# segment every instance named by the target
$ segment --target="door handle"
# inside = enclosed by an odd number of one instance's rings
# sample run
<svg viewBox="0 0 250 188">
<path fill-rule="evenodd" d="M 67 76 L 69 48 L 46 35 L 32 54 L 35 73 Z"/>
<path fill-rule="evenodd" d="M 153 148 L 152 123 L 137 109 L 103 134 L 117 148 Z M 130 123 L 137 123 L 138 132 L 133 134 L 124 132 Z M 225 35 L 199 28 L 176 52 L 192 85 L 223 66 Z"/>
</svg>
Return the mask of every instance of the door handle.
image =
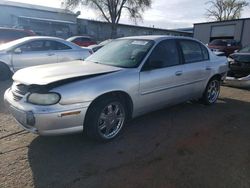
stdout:
<svg viewBox="0 0 250 188">
<path fill-rule="evenodd" d="M 182 71 L 178 71 L 174 74 L 177 76 L 180 76 L 184 73 Z"/>
<path fill-rule="evenodd" d="M 54 56 L 56 54 L 52 53 L 48 53 L 48 56 Z"/>
<path fill-rule="evenodd" d="M 207 69 L 208 71 L 212 69 L 211 67 L 206 67 L 206 71 Z"/>
</svg>

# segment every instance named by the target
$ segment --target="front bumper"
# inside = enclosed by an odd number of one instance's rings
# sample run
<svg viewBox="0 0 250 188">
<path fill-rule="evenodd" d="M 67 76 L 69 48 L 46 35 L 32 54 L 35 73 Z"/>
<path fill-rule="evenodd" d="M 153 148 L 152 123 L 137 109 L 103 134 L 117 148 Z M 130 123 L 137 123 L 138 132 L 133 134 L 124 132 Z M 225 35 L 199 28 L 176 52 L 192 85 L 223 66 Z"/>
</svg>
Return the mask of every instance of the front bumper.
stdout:
<svg viewBox="0 0 250 188">
<path fill-rule="evenodd" d="M 248 76 L 240 78 L 230 77 L 226 77 L 226 80 L 223 82 L 227 85 L 235 87 L 248 88 L 250 88 L 250 75 L 248 75 Z"/>
<path fill-rule="evenodd" d="M 58 135 L 75 133 L 83 131 L 83 126 L 85 117 L 89 103 L 80 103 L 76 104 L 64 105 L 59 104 L 48 106 L 40 106 L 27 103 L 24 99 L 17 101 L 14 100 L 12 93 L 9 88 L 4 95 L 4 100 L 6 105 L 9 109 L 11 114 L 12 114 L 19 125 L 26 130 L 33 133 L 41 135 Z"/>
</svg>

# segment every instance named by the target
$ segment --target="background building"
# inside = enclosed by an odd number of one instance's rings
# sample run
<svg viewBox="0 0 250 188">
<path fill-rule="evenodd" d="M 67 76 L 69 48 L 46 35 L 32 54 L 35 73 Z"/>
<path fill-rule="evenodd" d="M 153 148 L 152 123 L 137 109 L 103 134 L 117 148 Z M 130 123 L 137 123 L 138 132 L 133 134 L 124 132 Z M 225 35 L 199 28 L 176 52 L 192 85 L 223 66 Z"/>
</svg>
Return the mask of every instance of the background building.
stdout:
<svg viewBox="0 0 250 188">
<path fill-rule="evenodd" d="M 106 22 L 103 22 L 77 18 L 80 14 L 80 12 L 76 13 L 62 9 L 53 8 L 22 3 L 5 1 L 0 0 L 0 27 L 11 27 L 20 28 L 32 30 L 39 35 L 54 36 L 65 38 L 75 35 L 89 35 L 95 38 L 99 41 L 109 39 L 111 34 L 111 25 Z M 122 37 L 136 35 L 171 35 L 192 36 L 192 33 L 184 31 L 180 31 L 161 29 L 147 27 L 143 27 L 130 25 L 119 24 L 118 29 L 118 37 Z"/>
<path fill-rule="evenodd" d="M 15 2 L 5 1 L 0 1 L 0 27 L 11 27 L 27 29 L 33 30 L 35 32 L 40 35 L 55 36 L 65 38 L 69 36 L 73 35 L 77 33 L 77 16 L 80 14 L 75 14 L 69 11 L 62 9 L 51 8 L 47 7 L 27 4 Z"/>
<path fill-rule="evenodd" d="M 206 44 L 215 39 L 234 39 L 242 43 L 243 46 L 250 44 L 250 18 L 245 18 L 247 19 L 242 19 L 227 21 L 218 22 L 214 22 L 200 23 L 194 24 L 194 38 L 198 39 L 204 43 Z"/>
<path fill-rule="evenodd" d="M 133 25 L 119 24 L 117 28 L 117 37 L 135 36 L 142 35 L 165 35 L 182 36 L 186 36 L 190 37 L 192 36 L 192 32 L 174 30 L 162 29 L 150 27 L 145 27 Z M 100 41 L 103 40 L 110 38 L 111 32 L 111 25 L 106 22 L 102 22 L 98 21 L 83 19 L 78 19 L 78 29 L 79 27 L 78 33 L 92 36 L 98 40 Z"/>
</svg>

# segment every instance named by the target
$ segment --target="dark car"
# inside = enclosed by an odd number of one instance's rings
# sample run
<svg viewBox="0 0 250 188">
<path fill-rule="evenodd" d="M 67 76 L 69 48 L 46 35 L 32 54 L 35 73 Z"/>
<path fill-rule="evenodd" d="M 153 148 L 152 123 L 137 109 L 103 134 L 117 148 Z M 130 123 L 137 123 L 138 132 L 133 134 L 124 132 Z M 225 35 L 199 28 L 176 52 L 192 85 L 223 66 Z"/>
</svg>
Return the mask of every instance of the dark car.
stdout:
<svg viewBox="0 0 250 188">
<path fill-rule="evenodd" d="M 80 46 L 84 47 L 88 47 L 88 46 L 97 44 L 97 43 L 92 37 L 86 36 L 73 36 L 75 37 L 71 37 L 66 40 L 74 43 Z"/>
<path fill-rule="evenodd" d="M 226 56 L 228 56 L 233 53 L 237 50 L 241 49 L 241 45 L 240 42 L 236 41 L 237 40 L 227 39 L 218 39 L 211 41 L 208 45 L 208 46 L 212 51 L 217 52 L 224 52 Z"/>
<path fill-rule="evenodd" d="M 31 36 L 35 36 L 36 35 L 33 31 L 29 30 L 20 29 L 8 28 L 0 28 L 0 44 L 6 43 L 11 41 L 25 37 Z"/>
<path fill-rule="evenodd" d="M 240 77 L 244 77 L 250 75 L 250 45 L 248 45 L 236 53 L 231 54 L 228 59 L 229 59 L 229 64 L 230 70 L 228 74 L 230 76 L 240 78 Z"/>
</svg>

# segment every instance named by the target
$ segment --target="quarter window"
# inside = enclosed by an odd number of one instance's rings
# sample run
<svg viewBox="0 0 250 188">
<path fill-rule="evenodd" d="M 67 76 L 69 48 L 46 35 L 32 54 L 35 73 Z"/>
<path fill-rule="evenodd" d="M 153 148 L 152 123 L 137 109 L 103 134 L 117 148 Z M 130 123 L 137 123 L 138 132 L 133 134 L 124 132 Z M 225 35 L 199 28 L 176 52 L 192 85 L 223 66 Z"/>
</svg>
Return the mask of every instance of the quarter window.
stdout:
<svg viewBox="0 0 250 188">
<path fill-rule="evenodd" d="M 201 49 L 200 44 L 197 42 L 189 40 L 182 40 L 179 42 L 184 56 L 185 63 L 190 63 L 202 61 L 204 60 L 203 57 L 203 53 Z"/>
</svg>

